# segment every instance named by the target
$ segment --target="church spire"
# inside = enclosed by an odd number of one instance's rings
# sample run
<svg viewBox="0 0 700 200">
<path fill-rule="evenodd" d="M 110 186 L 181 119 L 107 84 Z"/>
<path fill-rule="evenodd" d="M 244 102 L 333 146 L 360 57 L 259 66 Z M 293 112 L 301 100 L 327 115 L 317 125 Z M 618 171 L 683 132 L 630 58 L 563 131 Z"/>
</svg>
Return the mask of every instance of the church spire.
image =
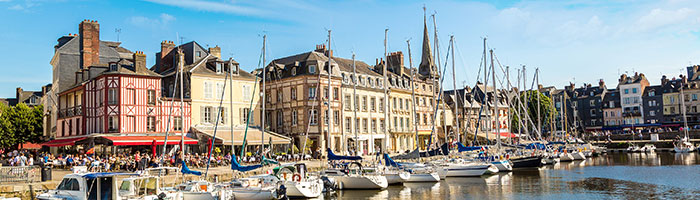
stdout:
<svg viewBox="0 0 700 200">
<path fill-rule="evenodd" d="M 424 31 L 423 36 L 422 53 L 422 57 L 421 62 L 419 66 L 419 73 L 426 76 L 430 76 L 434 75 L 435 64 L 433 62 L 433 57 L 431 53 L 431 49 L 430 44 L 428 31 L 427 27 L 426 10 L 425 6 L 423 7 L 424 13 Z"/>
</svg>

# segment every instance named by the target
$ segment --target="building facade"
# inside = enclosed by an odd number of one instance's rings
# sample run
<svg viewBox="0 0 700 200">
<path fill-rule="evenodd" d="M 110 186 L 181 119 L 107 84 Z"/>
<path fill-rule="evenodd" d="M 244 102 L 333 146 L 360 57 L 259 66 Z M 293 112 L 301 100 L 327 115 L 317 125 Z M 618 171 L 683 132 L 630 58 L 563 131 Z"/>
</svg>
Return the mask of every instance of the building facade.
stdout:
<svg viewBox="0 0 700 200">
<path fill-rule="evenodd" d="M 619 81 L 618 88 L 620 92 L 621 102 L 621 107 L 623 111 L 623 123 L 627 125 L 636 125 L 644 123 L 644 116 L 642 96 L 645 89 L 650 84 L 643 73 L 634 73 L 636 75 L 629 77 L 625 74 L 621 75 Z"/>
</svg>

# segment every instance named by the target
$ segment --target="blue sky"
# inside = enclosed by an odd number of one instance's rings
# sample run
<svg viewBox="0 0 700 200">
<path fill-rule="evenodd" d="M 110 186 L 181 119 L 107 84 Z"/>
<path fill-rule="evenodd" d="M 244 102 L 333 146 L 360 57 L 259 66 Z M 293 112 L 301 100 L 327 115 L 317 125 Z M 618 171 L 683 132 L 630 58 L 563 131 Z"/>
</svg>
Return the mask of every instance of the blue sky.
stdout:
<svg viewBox="0 0 700 200">
<path fill-rule="evenodd" d="M 277 58 L 311 50 L 318 44 L 326 42 L 327 28 L 332 30 L 334 55 L 349 58 L 354 51 L 359 59 L 371 64 L 383 54 L 384 29 L 389 28 L 389 51 L 403 51 L 406 56 L 406 40 L 411 39 L 414 66 L 419 62 L 422 34 L 423 4 L 427 7 L 429 14 L 436 13 L 439 39 L 443 63 L 450 34 L 456 37 L 457 85 L 474 85 L 482 51 L 482 37 L 488 37 L 489 47 L 494 49 L 501 64 L 511 66 L 514 81 L 517 66 L 528 66 L 528 77 L 538 67 L 541 71 L 540 82 L 545 85 L 554 85 L 560 88 L 570 82 L 596 84 L 602 77 L 611 88 L 615 86 L 620 73 L 644 72 L 653 84 L 659 84 L 661 75 L 677 76 L 689 64 L 700 64 L 700 4 L 691 0 L 639 1 L 628 0 L 518 1 L 374 1 L 368 0 L 346 1 L 226 0 L 151 0 L 147 1 L 35 0 L 0 0 L 0 33 L 1 49 L 0 97 L 13 97 L 16 86 L 35 91 L 43 85 L 51 82 L 51 67 L 49 62 L 53 54 L 53 47 L 60 36 L 78 32 L 78 23 L 84 19 L 99 20 L 102 40 L 117 40 L 116 28 L 122 29 L 119 38 L 123 46 L 133 51 L 145 51 L 151 66 L 162 40 L 177 40 L 177 35 L 183 37 L 185 42 L 194 40 L 204 46 L 220 45 L 224 58 L 233 57 L 248 71 L 257 67 L 263 33 L 268 35 L 268 58 Z M 445 79 L 446 88 L 452 88 L 452 79 Z"/>
</svg>

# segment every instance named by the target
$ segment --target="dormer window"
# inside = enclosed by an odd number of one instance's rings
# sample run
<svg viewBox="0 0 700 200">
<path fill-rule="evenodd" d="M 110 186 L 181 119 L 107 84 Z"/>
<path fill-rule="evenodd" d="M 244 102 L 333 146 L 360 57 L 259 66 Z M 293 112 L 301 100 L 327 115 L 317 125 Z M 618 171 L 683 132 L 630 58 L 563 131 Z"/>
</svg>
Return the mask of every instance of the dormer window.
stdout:
<svg viewBox="0 0 700 200">
<path fill-rule="evenodd" d="M 196 53 L 196 57 L 201 57 L 202 55 L 201 56 L 201 51 L 197 51 Z"/>
<path fill-rule="evenodd" d="M 217 62 L 216 61 L 215 66 L 216 70 L 215 68 L 217 74 L 222 73 L 223 69 L 223 63 L 219 62 Z"/>
<path fill-rule="evenodd" d="M 314 74 L 316 71 L 316 65 L 309 65 L 308 68 L 309 73 Z"/>
<path fill-rule="evenodd" d="M 110 63 L 109 66 L 109 70 L 112 71 L 117 71 L 117 63 Z"/>
</svg>

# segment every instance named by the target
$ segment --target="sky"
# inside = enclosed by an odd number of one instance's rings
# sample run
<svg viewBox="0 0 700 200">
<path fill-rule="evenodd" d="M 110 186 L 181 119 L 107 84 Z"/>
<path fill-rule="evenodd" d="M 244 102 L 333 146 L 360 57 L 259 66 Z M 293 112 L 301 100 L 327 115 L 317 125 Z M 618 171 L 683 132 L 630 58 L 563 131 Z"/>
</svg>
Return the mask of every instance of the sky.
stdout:
<svg viewBox="0 0 700 200">
<path fill-rule="evenodd" d="M 423 24 L 423 5 L 427 9 L 429 34 L 434 35 L 433 13 L 436 21 L 442 68 L 449 61 L 444 82 L 446 89 L 451 89 L 453 84 L 451 74 L 455 74 L 457 87 L 474 84 L 477 80 L 484 50 L 482 38 L 487 38 L 487 47 L 494 50 L 498 68 L 510 65 L 510 79 L 515 83 L 519 67 L 525 65 L 529 88 L 536 68 L 540 71 L 539 82 L 546 86 L 553 85 L 560 88 L 572 82 L 579 86 L 585 83 L 597 84 L 599 79 L 604 79 L 609 89 L 615 87 L 620 73 L 644 73 L 652 84 L 659 84 L 662 74 L 673 78 L 685 72 L 685 67 L 700 63 L 700 4 L 692 0 L 672 0 L 650 1 L 643 0 L 497 1 L 456 1 L 436 0 L 430 1 L 390 0 L 384 1 L 362 0 L 349 1 L 283 0 L 149 0 L 142 1 L 41 0 L 0 0 L 0 47 L 0 97 L 14 97 L 16 86 L 29 90 L 37 90 L 52 81 L 52 67 L 49 63 L 54 53 L 53 47 L 60 36 L 78 32 L 78 25 L 83 19 L 97 20 L 100 24 L 100 40 L 120 41 L 125 48 L 146 53 L 149 66 L 155 64 L 155 55 L 160 49 L 160 42 L 164 40 L 183 42 L 195 41 L 206 47 L 220 46 L 225 60 L 231 57 L 239 62 L 242 68 L 249 71 L 259 67 L 263 35 L 267 35 L 267 61 L 313 50 L 317 44 L 326 43 L 329 29 L 334 56 L 349 58 L 355 53 L 357 59 L 372 64 L 384 54 L 384 31 L 388 29 L 388 52 L 403 51 L 408 65 L 407 40 L 411 42 L 412 59 L 416 67 L 420 61 Z M 450 35 L 455 37 L 455 73 L 451 69 L 451 56 L 447 60 Z M 504 71 L 498 70 L 498 79 L 503 81 Z"/>
</svg>

